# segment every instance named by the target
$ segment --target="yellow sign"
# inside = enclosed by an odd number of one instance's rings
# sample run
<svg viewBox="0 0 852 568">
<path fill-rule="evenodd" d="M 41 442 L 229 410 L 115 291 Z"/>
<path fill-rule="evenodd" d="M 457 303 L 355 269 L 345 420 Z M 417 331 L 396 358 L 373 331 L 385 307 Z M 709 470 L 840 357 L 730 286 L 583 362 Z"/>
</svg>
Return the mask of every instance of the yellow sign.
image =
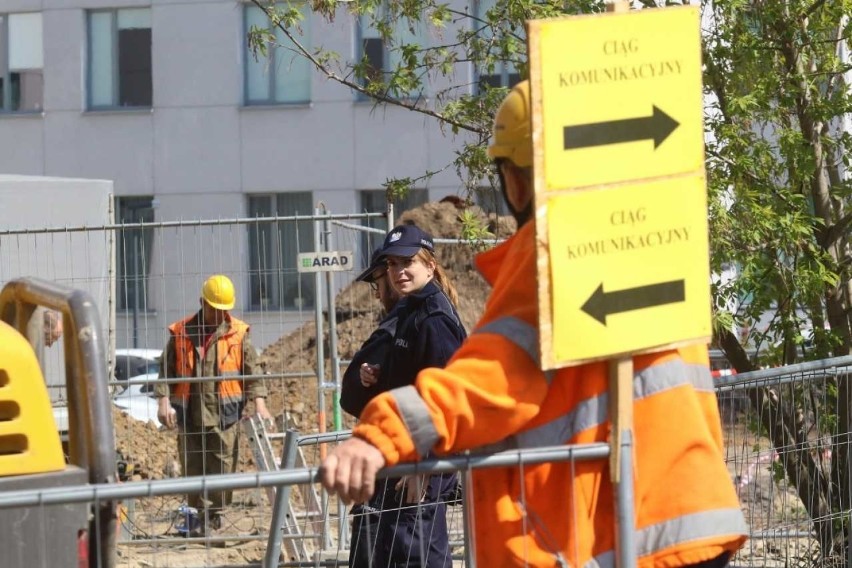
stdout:
<svg viewBox="0 0 852 568">
<path fill-rule="evenodd" d="M 704 164 L 700 21 L 699 7 L 689 6 L 528 22 L 534 157 L 534 170 L 541 362 L 546 369 L 660 349 L 707 338 L 711 335 L 707 215 Z"/>
<path fill-rule="evenodd" d="M 602 191 L 574 191 L 548 201 L 548 218 L 552 291 L 552 313 L 561 315 L 553 327 L 554 358 L 558 361 L 587 360 L 642 350 L 648 347 L 708 337 L 711 332 L 706 204 L 703 174 L 623 186 Z"/>
<path fill-rule="evenodd" d="M 698 7 L 631 11 L 627 13 L 542 21 L 537 25 L 540 50 L 544 168 L 547 190 L 557 190 L 698 171 L 704 165 L 700 17 Z"/>
</svg>

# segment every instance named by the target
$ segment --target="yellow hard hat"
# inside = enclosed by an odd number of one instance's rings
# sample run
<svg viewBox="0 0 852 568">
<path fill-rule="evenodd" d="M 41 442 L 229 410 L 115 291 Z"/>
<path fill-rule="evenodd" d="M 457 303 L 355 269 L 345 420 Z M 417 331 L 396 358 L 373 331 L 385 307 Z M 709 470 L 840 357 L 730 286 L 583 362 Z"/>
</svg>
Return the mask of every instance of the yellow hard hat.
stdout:
<svg viewBox="0 0 852 568">
<path fill-rule="evenodd" d="M 202 289 L 202 297 L 208 304 L 214 308 L 222 310 L 229 310 L 233 308 L 235 304 L 235 289 L 233 283 L 227 276 L 221 275 L 212 275 L 204 283 Z"/>
<path fill-rule="evenodd" d="M 489 157 L 496 159 L 501 158 L 507 159 L 519 167 L 531 167 L 533 162 L 533 148 L 531 134 L 531 111 L 529 81 L 525 80 L 515 85 L 503 101 L 495 114 L 493 133 L 488 152 Z"/>
</svg>

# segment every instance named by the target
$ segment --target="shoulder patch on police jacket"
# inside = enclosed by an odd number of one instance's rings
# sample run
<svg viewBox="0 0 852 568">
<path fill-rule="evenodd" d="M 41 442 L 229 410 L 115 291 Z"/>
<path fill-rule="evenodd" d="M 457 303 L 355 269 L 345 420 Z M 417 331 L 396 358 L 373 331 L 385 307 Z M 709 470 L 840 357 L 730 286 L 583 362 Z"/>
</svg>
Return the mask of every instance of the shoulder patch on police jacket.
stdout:
<svg viewBox="0 0 852 568">
<path fill-rule="evenodd" d="M 395 336 L 398 320 L 398 316 L 393 316 L 395 317 L 388 318 L 384 320 L 380 323 L 379 328 L 387 333 L 391 336 Z"/>
<path fill-rule="evenodd" d="M 426 299 L 422 308 L 417 313 L 415 317 L 415 329 L 419 331 L 420 325 L 425 318 L 434 315 L 443 314 L 449 317 L 458 327 L 463 329 L 460 319 L 448 297 L 442 291 L 433 294 Z"/>
</svg>

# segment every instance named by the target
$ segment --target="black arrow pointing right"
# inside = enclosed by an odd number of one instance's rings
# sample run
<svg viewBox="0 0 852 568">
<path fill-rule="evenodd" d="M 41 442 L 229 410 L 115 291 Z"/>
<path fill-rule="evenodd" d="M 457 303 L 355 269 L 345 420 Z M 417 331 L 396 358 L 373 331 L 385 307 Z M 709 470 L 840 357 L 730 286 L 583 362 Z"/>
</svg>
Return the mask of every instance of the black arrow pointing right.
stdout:
<svg viewBox="0 0 852 568">
<path fill-rule="evenodd" d="M 642 309 L 684 301 L 685 297 L 684 279 L 672 281 L 642 286 L 611 292 L 604 292 L 602 282 L 583 305 L 582 310 L 605 326 L 607 325 L 607 315 Z"/>
<path fill-rule="evenodd" d="M 654 139 L 654 150 L 681 124 L 654 105 L 650 116 L 568 126 L 563 128 L 564 149 L 568 150 Z"/>
</svg>

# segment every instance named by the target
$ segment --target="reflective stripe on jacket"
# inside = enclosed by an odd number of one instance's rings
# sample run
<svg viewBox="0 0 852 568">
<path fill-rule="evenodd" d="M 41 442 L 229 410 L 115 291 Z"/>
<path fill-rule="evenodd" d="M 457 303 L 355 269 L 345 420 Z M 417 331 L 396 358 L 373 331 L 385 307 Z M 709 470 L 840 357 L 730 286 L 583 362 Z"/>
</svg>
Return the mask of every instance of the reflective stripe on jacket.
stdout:
<svg viewBox="0 0 852 568">
<path fill-rule="evenodd" d="M 244 399 L 241 380 L 227 378 L 241 376 L 243 364 L 243 341 L 249 329 L 249 325 L 231 316 L 229 329 L 216 339 L 215 352 L 217 359 L 217 375 L 226 378 L 216 383 L 221 407 L 235 407 L 240 405 Z M 175 342 L 175 372 L 177 377 L 198 377 L 199 362 L 197 360 L 198 354 L 186 330 L 186 324 L 198 316 L 194 315 L 169 326 L 169 330 L 173 335 Z M 170 384 L 170 400 L 173 405 L 187 407 L 190 393 L 190 382 Z"/>
<path fill-rule="evenodd" d="M 477 257 L 477 266 L 493 287 L 483 319 L 445 369 L 426 369 L 418 375 L 416 385 L 391 391 L 374 399 L 363 412 L 354 432 L 380 449 L 389 465 L 416 459 L 430 451 L 443 454 L 484 447 L 496 449 L 608 441 L 610 427 L 607 415 L 608 377 L 606 361 L 545 372 L 539 369 L 534 224 L 528 222 L 510 241 Z M 738 549 L 744 541 L 747 530 L 731 478 L 724 463 L 721 427 L 706 348 L 698 345 L 634 357 L 634 484 L 638 565 L 675 567 L 698 563 Z M 475 471 L 473 476 L 474 538 L 477 561 L 482 567 L 517 566 L 549 567 L 567 562 L 570 566 L 607 567 L 615 565 L 615 497 L 606 459 Z"/>
</svg>

